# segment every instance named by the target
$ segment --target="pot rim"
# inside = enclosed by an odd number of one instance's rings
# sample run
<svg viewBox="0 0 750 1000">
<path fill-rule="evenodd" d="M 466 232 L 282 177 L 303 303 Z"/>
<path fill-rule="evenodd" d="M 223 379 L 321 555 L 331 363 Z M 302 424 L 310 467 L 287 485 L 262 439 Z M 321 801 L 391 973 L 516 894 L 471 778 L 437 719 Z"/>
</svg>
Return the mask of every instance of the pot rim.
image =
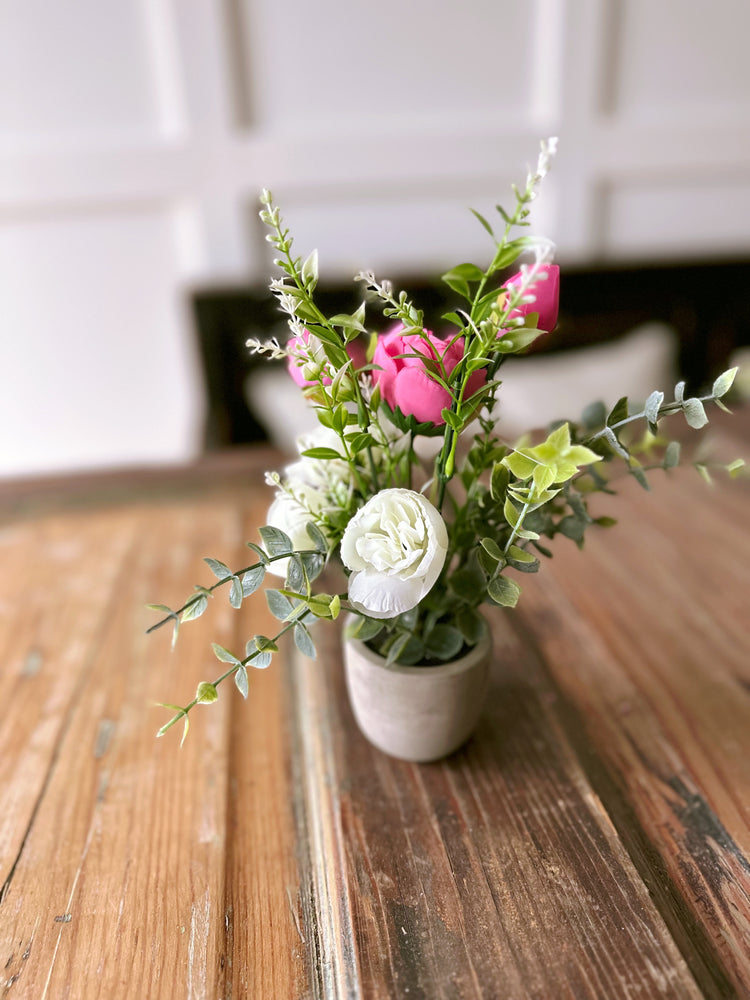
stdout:
<svg viewBox="0 0 750 1000">
<path fill-rule="evenodd" d="M 482 619 L 483 629 L 482 635 L 477 643 L 459 658 L 435 665 L 430 666 L 408 665 L 395 663 L 387 664 L 384 657 L 370 649 L 362 640 L 355 638 L 344 638 L 344 643 L 352 648 L 359 655 L 375 667 L 390 672 L 408 676 L 412 675 L 426 677 L 444 674 L 459 673 L 469 668 L 478 660 L 487 654 L 491 646 L 492 638 L 490 628 L 484 616 L 479 613 Z"/>
</svg>

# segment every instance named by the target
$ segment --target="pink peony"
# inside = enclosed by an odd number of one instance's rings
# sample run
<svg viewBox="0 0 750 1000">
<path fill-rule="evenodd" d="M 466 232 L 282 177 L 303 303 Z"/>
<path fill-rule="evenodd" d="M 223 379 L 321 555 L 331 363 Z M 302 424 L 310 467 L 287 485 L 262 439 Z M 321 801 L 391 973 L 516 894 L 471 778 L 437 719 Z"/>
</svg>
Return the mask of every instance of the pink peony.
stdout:
<svg viewBox="0 0 750 1000">
<path fill-rule="evenodd" d="M 529 303 L 521 303 L 511 312 L 509 318 L 524 317 L 530 313 L 538 313 L 537 329 L 547 332 L 552 331 L 557 323 L 559 304 L 559 267 L 555 265 L 541 264 L 538 272 L 546 273 L 546 277 L 535 280 L 529 285 L 525 294 L 534 296 L 536 301 Z M 519 272 L 504 283 L 503 288 L 517 287 L 522 282 L 522 274 Z"/>
<path fill-rule="evenodd" d="M 310 351 L 308 346 L 310 334 L 306 329 L 301 337 L 292 337 L 286 347 L 294 352 L 307 348 L 306 353 L 315 360 L 311 366 L 316 362 L 321 365 L 326 364 L 326 358 L 322 345 L 318 344 Z M 305 378 L 304 369 L 307 364 L 301 357 L 288 357 L 287 362 L 288 370 L 295 383 L 303 389 L 317 384 L 317 380 L 309 380 Z M 358 368 L 366 364 L 366 349 L 362 341 L 358 339 L 348 344 L 346 350 L 353 362 L 354 368 Z M 322 379 L 323 384 L 330 385 L 332 380 L 327 376 Z"/>
<path fill-rule="evenodd" d="M 463 338 L 453 342 L 441 339 L 426 331 L 427 339 L 415 334 L 402 336 L 400 324 L 379 338 L 372 362 L 380 368 L 373 371 L 373 379 L 380 387 L 382 398 L 394 411 L 397 407 L 405 416 L 413 415 L 419 423 L 445 424 L 440 411 L 451 406 L 451 395 L 427 373 L 440 373 L 438 359 L 442 358 L 445 374 L 450 375 L 463 356 Z M 467 399 L 485 383 L 486 376 L 485 370 L 479 370 L 470 377 L 465 394 Z M 404 354 L 412 356 L 397 357 Z"/>
</svg>

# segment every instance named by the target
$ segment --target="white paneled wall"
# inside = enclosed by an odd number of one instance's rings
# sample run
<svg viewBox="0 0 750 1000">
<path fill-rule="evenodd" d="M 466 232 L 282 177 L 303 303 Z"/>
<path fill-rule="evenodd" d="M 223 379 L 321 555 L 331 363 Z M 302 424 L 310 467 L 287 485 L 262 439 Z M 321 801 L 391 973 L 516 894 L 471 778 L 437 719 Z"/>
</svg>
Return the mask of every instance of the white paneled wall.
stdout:
<svg viewBox="0 0 750 1000">
<path fill-rule="evenodd" d="M 557 241 L 561 262 L 707 258 L 750 252 L 750 65 L 746 57 L 750 7 L 744 0 L 471 0 L 454 7 L 419 0 L 282 2 L 271 0 L 78 0 L 76 5 L 4 0 L 0 14 L 0 475 L 186 459 L 198 449 L 202 413 L 200 378 L 185 297 L 192 285 L 264 279 L 269 262 L 253 206 L 259 188 L 272 186 L 303 249 L 319 247 L 323 271 L 333 278 L 370 265 L 382 274 L 433 269 L 487 252 L 486 235 L 465 211 L 468 204 L 488 212 L 535 158 L 540 136 L 559 134 L 560 155 L 537 207 L 536 226 Z"/>
</svg>

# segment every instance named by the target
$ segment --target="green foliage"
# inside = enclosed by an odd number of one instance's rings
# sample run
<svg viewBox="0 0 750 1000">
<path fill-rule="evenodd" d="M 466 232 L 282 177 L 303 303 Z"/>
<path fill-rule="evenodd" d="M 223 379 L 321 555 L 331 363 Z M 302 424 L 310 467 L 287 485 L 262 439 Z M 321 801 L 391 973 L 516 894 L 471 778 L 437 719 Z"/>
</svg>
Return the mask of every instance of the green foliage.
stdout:
<svg viewBox="0 0 750 1000">
<path fill-rule="evenodd" d="M 230 676 L 244 699 L 249 696 L 249 669 L 267 669 L 287 632 L 302 655 L 316 657 L 312 630 L 317 620 L 335 621 L 343 610 L 350 612 L 345 634 L 364 642 L 391 663 L 436 664 L 456 658 L 479 641 L 486 627 L 478 609 L 484 603 L 513 609 L 522 595 L 519 578 L 539 570 L 541 559 L 553 555 L 548 543 L 560 536 L 582 548 L 588 530 L 611 527 L 615 520 L 588 511 L 593 496 L 613 494 L 613 465 L 649 490 L 653 474 L 665 474 L 680 463 L 680 443 L 661 435 L 664 419 L 679 413 L 695 431 L 707 424 L 710 403 L 724 409 L 737 369 L 719 374 L 707 396 L 686 396 L 685 382 L 676 383 L 671 401 L 657 388 L 639 406 L 623 395 L 610 410 L 600 401 L 586 406 L 579 421 L 556 421 L 543 436 L 529 437 L 512 446 L 498 435 L 492 413 L 507 367 L 541 335 L 523 280 L 505 283 L 505 272 L 521 254 L 532 251 L 537 265 L 548 260 L 546 243 L 525 234 L 530 208 L 554 148 L 550 142 L 523 186 L 513 188 L 514 204 L 491 219 L 471 210 L 492 243 L 487 266 L 463 261 L 441 276 L 461 302 L 442 318 L 453 327 L 452 342 L 462 344 L 462 357 L 451 370 L 444 356 L 432 360 L 424 373 L 446 392 L 441 424 L 427 423 L 389 408 L 373 378 L 377 331 L 371 327 L 364 300 L 353 312 L 326 316 L 315 301 L 320 269 L 317 250 L 300 257 L 269 191 L 261 195 L 261 214 L 280 274 L 270 285 L 295 339 L 293 347 L 247 341 L 252 350 L 300 362 L 307 385 L 303 391 L 329 438 L 303 446 L 299 461 L 315 473 L 298 485 L 287 475 L 269 474 L 269 482 L 299 509 L 308 540 L 300 548 L 283 529 L 260 526 L 260 544 L 248 541 L 252 562 L 236 571 L 215 557 L 204 560 L 215 581 L 209 586 L 198 585 L 179 608 L 150 605 L 161 617 L 149 631 L 170 623 L 175 641 L 180 627 L 202 616 L 222 586 L 235 610 L 262 588 L 277 626 L 274 636 L 255 635 L 246 642 L 244 658 L 214 642 L 212 651 L 225 670 L 215 680 L 202 682 L 190 704 L 164 706 L 175 714 L 159 731 L 160 736 L 182 719 L 186 736 L 191 708 L 216 701 L 219 685 Z M 372 619 L 350 603 L 347 594 L 317 592 L 313 586 L 331 556 L 335 556 L 348 523 L 371 497 L 389 487 L 422 490 L 445 520 L 449 547 L 439 580 L 414 608 L 391 619 Z M 423 312 L 407 293 L 365 271 L 356 277 L 388 324 L 401 323 L 404 333 L 428 339 Z M 435 458 L 425 461 L 413 446 L 416 437 L 438 438 Z M 286 567 L 283 586 L 267 587 L 267 570 L 280 563 Z M 743 459 L 724 465 L 731 478 L 745 473 Z M 354 361 L 357 337 L 367 341 L 367 358 Z M 695 469 L 710 482 L 709 465 L 699 461 Z M 485 373 L 482 386 L 468 385 L 476 371 Z M 298 540 L 298 524 L 288 530 Z"/>
</svg>

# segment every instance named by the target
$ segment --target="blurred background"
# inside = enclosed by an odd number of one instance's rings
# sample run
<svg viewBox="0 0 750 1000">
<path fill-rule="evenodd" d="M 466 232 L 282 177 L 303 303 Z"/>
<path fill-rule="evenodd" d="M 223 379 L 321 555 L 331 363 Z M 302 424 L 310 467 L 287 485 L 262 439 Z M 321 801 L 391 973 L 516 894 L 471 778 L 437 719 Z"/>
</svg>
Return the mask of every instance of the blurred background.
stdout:
<svg viewBox="0 0 750 1000">
<path fill-rule="evenodd" d="M 588 391 L 575 381 L 602 357 L 630 392 L 647 391 L 678 371 L 693 380 L 714 375 L 730 353 L 748 341 L 750 272 L 750 5 L 744 0 L 465 0 L 454 8 L 421 0 L 348 0 L 77 0 L 76 4 L 2 0 L 0 18 L 0 477 L 191 460 L 205 448 L 253 439 L 288 423 L 278 391 L 255 376 L 242 347 L 247 334 L 272 329 L 279 319 L 265 292 L 272 259 L 257 214 L 257 193 L 270 186 L 291 225 L 300 254 L 316 247 L 333 302 L 348 294 L 347 278 L 361 268 L 421 285 L 431 306 L 430 277 L 463 259 L 486 261 L 489 237 L 467 211 L 469 205 L 490 215 L 536 160 L 540 137 L 559 135 L 559 155 L 536 203 L 535 230 L 554 239 L 563 271 L 561 329 L 550 341 L 548 384 Z M 527 396 L 519 366 L 518 407 Z"/>
</svg>

